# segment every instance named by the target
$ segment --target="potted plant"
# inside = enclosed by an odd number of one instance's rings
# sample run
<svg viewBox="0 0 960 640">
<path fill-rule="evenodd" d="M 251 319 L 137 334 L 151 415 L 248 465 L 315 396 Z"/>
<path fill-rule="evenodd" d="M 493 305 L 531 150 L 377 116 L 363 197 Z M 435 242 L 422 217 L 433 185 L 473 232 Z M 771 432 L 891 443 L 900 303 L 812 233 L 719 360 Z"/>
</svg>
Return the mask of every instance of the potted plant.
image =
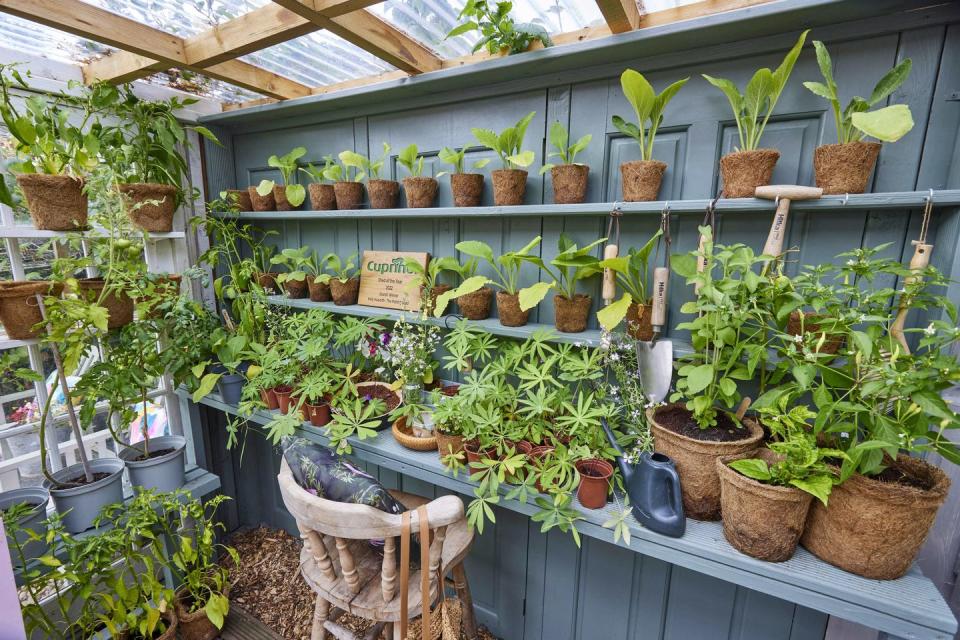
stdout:
<svg viewBox="0 0 960 640">
<path fill-rule="evenodd" d="M 458 207 L 471 207 L 480 205 L 483 193 L 484 177 L 483 173 L 466 173 L 465 168 L 465 157 L 467 149 L 463 147 L 458 151 L 448 147 L 443 147 L 438 154 L 438 158 L 443 162 L 453 166 L 453 171 L 449 173 L 454 205 Z M 491 162 L 489 158 L 483 158 L 473 162 L 471 166 L 475 169 L 481 169 Z M 444 175 L 449 172 L 439 172 L 436 177 Z"/>
<path fill-rule="evenodd" d="M 580 249 L 565 233 L 561 233 L 558 242 L 558 255 L 549 262 L 556 270 L 551 269 L 539 256 L 530 256 L 529 261 L 536 265 L 553 280 L 549 283 L 539 282 L 518 292 L 520 310 L 527 311 L 540 303 L 550 289 L 555 288 L 559 291 L 554 297 L 555 324 L 558 331 L 568 333 L 583 332 L 586 328 L 593 297 L 577 292 L 577 283 L 602 271 L 597 257 L 590 254 L 594 247 L 605 242 L 606 238 L 595 241 Z"/>
<path fill-rule="evenodd" d="M 477 279 L 477 274 L 479 263 L 478 258 L 471 257 L 461 263 L 451 264 L 451 270 L 455 271 L 460 277 L 461 282 L 457 289 L 465 292 L 453 298 L 448 297 L 444 299 L 440 314 L 442 314 L 451 299 L 455 299 L 462 315 L 469 320 L 483 320 L 489 317 L 493 299 L 493 289 L 486 286 Z M 434 314 L 440 301 L 441 292 L 435 301 Z M 474 283 L 480 283 L 475 288 Z"/>
<path fill-rule="evenodd" d="M 306 191 L 303 186 L 298 183 L 294 182 L 298 169 L 297 161 L 307 153 L 306 148 L 301 146 L 295 148 L 283 156 L 271 155 L 268 160 L 268 166 L 275 168 L 280 172 L 282 185 L 278 185 L 272 180 L 263 179 L 255 189 L 257 196 L 262 199 L 268 197 L 271 193 L 276 210 L 287 211 L 295 209 L 302 204 L 306 196 Z"/>
<path fill-rule="evenodd" d="M 362 208 L 363 200 L 363 180 L 367 175 L 366 170 L 370 163 L 366 157 L 352 150 L 345 150 L 338 154 L 340 164 L 334 164 L 324 171 L 325 178 L 334 182 L 335 197 L 338 210 L 349 210 Z"/>
<path fill-rule="evenodd" d="M 352 305 L 357 303 L 360 283 L 359 272 L 356 264 L 357 254 L 352 254 L 343 262 L 339 256 L 332 253 L 325 256 L 324 260 L 328 269 L 333 273 L 317 275 L 316 280 L 326 280 L 329 284 L 333 301 L 338 306 Z"/>
<path fill-rule="evenodd" d="M 315 252 L 311 252 L 304 266 L 306 274 L 305 280 L 308 288 L 309 296 L 310 300 L 314 302 L 327 302 L 331 300 L 331 293 L 329 281 L 324 278 L 326 262 L 320 258 L 319 254 Z"/>
<path fill-rule="evenodd" d="M 36 299 L 37 295 L 48 295 L 59 296 L 63 288 L 61 284 L 55 284 L 50 281 L 33 280 L 35 281 L 0 281 L 0 320 L 9 339 L 18 340 L 30 340 L 38 337 L 40 332 L 35 328 L 42 320 Z"/>
<path fill-rule="evenodd" d="M 510 55 L 527 51 L 532 49 L 552 46 L 553 43 L 547 31 L 540 25 L 533 23 L 516 23 L 510 15 L 512 8 L 512 2 L 498 2 L 493 5 L 487 0 L 475 0 L 466 3 L 456 19 L 465 21 L 457 25 L 446 35 L 445 39 L 473 31 L 480 31 L 481 36 L 472 48 L 474 53 L 484 48 L 492 55 Z"/>
<path fill-rule="evenodd" d="M 549 153 L 548 157 L 558 156 L 563 164 L 557 165 L 549 163 L 540 168 L 541 175 L 550 170 L 554 194 L 554 203 L 561 204 L 581 203 L 585 201 L 588 181 L 589 166 L 574 162 L 576 155 L 586 149 L 592 139 L 592 134 L 587 134 L 568 147 L 569 135 L 566 128 L 557 120 L 550 126 L 549 139 L 556 151 Z"/>
<path fill-rule="evenodd" d="M 273 293 L 277 288 L 277 279 L 280 274 L 272 269 L 273 263 L 273 259 L 276 249 L 274 246 L 261 243 L 257 243 L 251 247 L 252 259 L 255 282 L 268 293 Z"/>
<path fill-rule="evenodd" d="M 100 152 L 119 175 L 123 183 L 119 188 L 125 199 L 127 214 L 137 227 L 147 232 L 171 232 L 175 210 L 184 200 L 183 185 L 188 179 L 188 165 L 180 150 L 181 146 L 189 148 L 190 144 L 186 132 L 190 130 L 219 145 L 218 139 L 207 128 L 200 126 L 183 126 L 174 115 L 190 103 L 190 99 L 182 100 L 176 97 L 161 101 L 147 100 L 137 96 L 130 85 L 115 86 L 102 81 L 90 88 L 91 100 L 96 107 L 111 115 L 117 124 L 105 125 L 101 132 Z"/>
<path fill-rule="evenodd" d="M 690 78 L 685 78 L 671 84 L 658 95 L 643 75 L 632 69 L 627 69 L 621 75 L 621 85 L 623 93 L 635 111 L 637 123 L 628 122 L 618 115 L 612 116 L 612 123 L 624 135 L 634 139 L 639 145 L 640 159 L 621 163 L 620 168 L 623 199 L 628 202 L 656 200 L 661 186 L 663 176 L 667 168 L 667 163 L 653 159 L 653 149 L 658 129 L 663 120 L 663 113 L 668 103 Z"/>
<path fill-rule="evenodd" d="M 229 189 L 221 193 L 221 200 L 227 205 L 221 210 L 232 212 L 253 211 L 253 206 L 249 191 L 248 189 Z"/>
<path fill-rule="evenodd" d="M 755 374 L 761 375 L 761 392 L 767 360 L 769 310 L 756 302 L 763 299 L 763 281 L 753 270 L 757 265 L 766 263 L 770 257 L 756 257 L 751 249 L 743 245 L 714 246 L 710 227 L 702 226 L 703 250 L 673 257 L 673 270 L 690 284 L 700 284 L 695 299 L 682 305 L 681 312 L 696 316 L 690 321 L 678 324 L 676 328 L 690 330 L 693 353 L 683 358 L 677 372 L 676 391 L 670 397 L 672 404 L 649 409 L 647 413 L 656 451 L 673 459 L 680 477 L 686 516 L 702 520 L 715 520 L 720 518 L 720 486 L 716 468 L 716 458 L 754 451 L 762 440 L 763 430 L 753 419 L 728 412 L 742 401 L 740 381 L 752 380 Z M 696 263 L 699 258 L 706 264 L 702 272 L 697 272 Z"/>
<path fill-rule="evenodd" d="M 338 454 L 346 455 L 352 453 L 352 447 L 348 439 L 354 437 L 363 440 L 374 437 L 387 419 L 386 403 L 378 398 L 360 396 L 339 398 L 335 400 L 331 422 L 327 425 L 330 446 L 334 447 Z"/>
<path fill-rule="evenodd" d="M 453 288 L 449 285 L 439 282 L 440 274 L 445 271 L 459 271 L 459 265 L 455 259 L 450 257 L 430 258 L 425 269 L 418 261 L 409 258 L 405 259 L 406 268 L 415 274 L 416 278 L 412 281 L 412 285 L 420 288 L 420 306 L 423 313 L 427 316 L 433 313 L 437 298 Z"/>
<path fill-rule="evenodd" d="M 300 249 L 286 248 L 278 254 L 271 257 L 271 265 L 281 265 L 285 267 L 286 271 L 277 275 L 276 280 L 283 288 L 288 298 L 299 299 L 306 297 L 308 293 L 307 272 L 311 265 L 310 255 L 313 251 L 308 247 L 301 247 Z"/>
<path fill-rule="evenodd" d="M 476 365 L 490 361 L 499 350 L 500 346 L 496 337 L 489 332 L 481 330 L 470 324 L 467 319 L 461 319 L 456 322 L 453 328 L 449 330 L 444 339 L 443 347 L 448 353 L 442 357 L 445 362 L 444 369 L 465 373 L 471 372 Z"/>
<path fill-rule="evenodd" d="M 412 144 L 403 149 L 397 158 L 398 162 L 406 168 L 410 175 L 402 179 L 408 207 L 415 208 L 424 208 L 433 206 L 437 194 L 438 184 L 436 178 L 423 175 L 424 156 L 419 155 L 417 144 Z"/>
<path fill-rule="evenodd" d="M 528 322 L 529 311 L 521 309 L 519 298 L 519 280 L 520 270 L 523 264 L 531 261 L 530 253 L 542 239 L 538 236 L 519 251 L 507 252 L 496 258 L 488 244 L 478 241 L 463 241 L 456 245 L 457 250 L 467 255 L 485 260 L 499 279 L 495 281 L 483 276 L 473 276 L 466 279 L 457 287 L 439 296 L 435 305 L 434 315 L 440 318 L 450 300 L 457 299 L 463 311 L 462 297 L 485 288 L 488 284 L 500 289 L 496 295 L 498 315 L 502 326 L 524 326 Z"/>
<path fill-rule="evenodd" d="M 407 448 L 420 451 L 434 450 L 438 447 L 432 408 L 418 398 L 413 399 L 405 398 L 404 402 L 391 412 L 389 418 L 392 423 L 392 434 L 399 444 Z"/>
<path fill-rule="evenodd" d="M 88 199 L 83 187 L 83 174 L 96 165 L 99 142 L 96 136 L 89 135 L 91 111 L 85 110 L 83 121 L 76 125 L 70 122 L 68 108 L 74 100 L 63 94 L 48 96 L 32 95 L 24 100 L 26 108 L 22 110 L 16 106 L 17 99 L 11 93 L 15 90 L 33 93 L 15 65 L 0 65 L 0 116 L 13 139 L 17 160 L 9 166 L 24 196 L 36 229 L 66 231 L 87 228 Z M 0 202 L 8 206 L 14 206 L 13 198 L 4 181 L 0 181 Z"/>
<path fill-rule="evenodd" d="M 523 151 L 522 147 L 528 126 L 536 114 L 531 111 L 513 126 L 505 129 L 499 134 L 490 129 L 472 128 L 471 132 L 480 144 L 496 153 L 501 160 L 502 168 L 492 172 L 494 195 L 494 204 L 498 206 L 518 205 L 523 204 L 526 189 L 527 173 L 523 168 L 528 167 L 533 163 L 536 157 L 533 151 Z"/>
<path fill-rule="evenodd" d="M 724 535 L 731 545 L 743 553 L 769 562 L 782 562 L 792 557 L 805 526 L 813 497 L 826 506 L 833 485 L 839 481 L 837 470 L 829 463 L 833 459 L 842 459 L 845 455 L 842 451 L 818 447 L 810 420 L 817 416 L 806 405 L 794 405 L 796 398 L 790 394 L 781 394 L 773 406 L 756 406 L 761 421 L 770 431 L 771 437 L 766 446 L 752 453 L 744 453 L 718 459 L 716 463 L 721 485 L 721 499 Z"/>
<path fill-rule="evenodd" d="M 776 163 L 780 155 L 777 150 L 758 147 L 764 129 L 787 82 L 807 36 L 808 31 L 804 31 L 777 69 L 761 68 L 751 78 L 743 95 L 732 81 L 703 74 L 705 79 L 724 93 L 730 104 L 739 134 L 739 145 L 734 151 L 722 157 L 720 161 L 723 184 L 723 196 L 729 198 L 753 197 L 756 187 L 769 184 Z"/>
<path fill-rule="evenodd" d="M 817 61 L 825 82 L 803 82 L 807 89 L 830 102 L 836 124 L 838 143 L 818 146 L 815 151 L 814 162 L 816 184 L 827 194 L 864 193 L 881 148 L 881 142 L 865 142 L 864 138 L 869 136 L 883 142 L 895 142 L 908 133 L 914 124 L 909 106 L 902 104 L 891 105 L 870 111 L 902 85 L 909 75 L 912 65 L 911 58 L 904 59 L 880 79 L 868 99 L 854 97 L 841 112 L 837 86 L 833 77 L 832 61 L 825 45 L 819 41 L 814 41 Z"/>
<path fill-rule="evenodd" d="M 653 334 L 653 328 L 651 322 L 652 300 L 650 257 L 663 231 L 659 229 L 640 250 L 632 246 L 626 255 L 603 259 L 598 266 L 603 269 L 609 269 L 614 272 L 615 280 L 623 290 L 623 296 L 617 301 L 608 305 L 596 314 L 601 326 L 608 331 L 613 331 L 625 318 L 627 322 L 627 332 L 631 337 L 644 341 L 651 341 Z"/>
<path fill-rule="evenodd" d="M 49 492 L 42 487 L 21 487 L 21 488 L 0 492 L 0 512 L 14 569 L 23 569 L 32 561 L 45 555 L 49 547 L 47 535 L 46 510 L 50 499 Z"/>
<path fill-rule="evenodd" d="M 325 426 L 331 420 L 331 413 L 330 404 L 332 400 L 332 394 L 336 387 L 335 381 L 332 372 L 324 368 L 316 368 L 305 376 L 300 382 L 297 391 L 299 401 L 306 419 L 314 426 L 319 427 Z"/>
<path fill-rule="evenodd" d="M 212 391 L 216 385 L 223 401 L 229 404 L 239 404 L 245 378 L 244 371 L 247 363 L 244 359 L 249 347 L 249 339 L 244 335 L 236 334 L 232 335 L 222 330 L 215 332 L 211 340 L 212 350 L 218 361 L 214 364 L 204 362 L 198 363 L 195 367 L 195 371 L 201 371 L 205 368 L 209 370 L 201 379 L 200 385 L 193 395 L 193 401 L 198 402 Z"/>
<path fill-rule="evenodd" d="M 320 168 L 312 164 L 308 163 L 306 167 L 301 167 L 300 170 L 307 174 L 311 180 L 307 187 L 312 210 L 331 210 L 336 209 L 336 198 L 333 185 L 327 183 L 329 173 L 336 164 L 331 155 L 323 156 L 324 166 Z"/>
<path fill-rule="evenodd" d="M 431 403 L 433 407 L 433 422 L 438 451 L 441 458 L 453 454 L 463 453 L 465 424 L 464 415 L 466 401 L 465 397 L 456 396 L 447 396 L 437 389 L 431 392 Z"/>
<path fill-rule="evenodd" d="M 378 161 L 368 160 L 361 156 L 352 158 L 351 162 L 358 163 L 354 165 L 366 169 L 369 177 L 367 181 L 368 196 L 370 201 L 370 207 L 376 209 L 386 209 L 397 208 L 400 190 L 400 184 L 394 180 L 381 179 L 380 175 L 386 164 L 391 148 L 389 144 L 383 142 L 383 154 Z"/>
</svg>

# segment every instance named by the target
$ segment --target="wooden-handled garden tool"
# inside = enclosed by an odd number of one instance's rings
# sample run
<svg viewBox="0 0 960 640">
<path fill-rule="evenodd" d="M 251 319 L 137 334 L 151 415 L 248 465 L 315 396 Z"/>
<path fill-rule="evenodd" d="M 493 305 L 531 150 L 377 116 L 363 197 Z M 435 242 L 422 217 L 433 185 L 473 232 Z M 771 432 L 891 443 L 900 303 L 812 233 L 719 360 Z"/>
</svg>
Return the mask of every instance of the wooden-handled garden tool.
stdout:
<svg viewBox="0 0 960 640">
<path fill-rule="evenodd" d="M 755 188 L 755 197 L 765 199 L 775 200 L 777 207 L 762 254 L 779 257 L 783 250 L 783 245 L 787 224 L 790 205 L 793 200 L 800 200 L 819 199 L 823 192 L 821 188 L 796 185 L 766 185 Z"/>
<path fill-rule="evenodd" d="M 667 308 L 671 242 L 670 229 L 670 211 L 668 203 L 661 214 L 662 243 L 664 248 L 663 266 L 655 268 L 653 274 L 651 322 L 654 336 L 650 342 L 637 341 L 638 373 L 645 391 L 652 402 L 659 403 L 667 396 L 672 379 L 673 348 L 671 340 L 659 339 L 667 322 Z"/>
<path fill-rule="evenodd" d="M 717 193 L 715 198 L 708 204 L 701 227 L 710 227 L 714 240 L 716 237 L 716 205 L 722 195 L 722 190 Z M 701 273 L 706 269 L 707 259 L 704 254 L 706 241 L 706 237 L 702 232 L 699 237 L 697 264 L 697 273 Z M 695 294 L 699 293 L 701 285 L 699 282 L 694 285 Z"/>
<path fill-rule="evenodd" d="M 622 214 L 618 204 L 616 202 L 610 214 L 607 233 L 607 244 L 604 249 L 603 259 L 606 260 L 618 257 L 620 237 L 620 226 L 619 221 Z M 606 306 L 612 304 L 616 295 L 616 278 L 614 270 L 606 266 L 603 271 L 602 290 L 602 298 Z"/>
<path fill-rule="evenodd" d="M 933 245 L 926 242 L 930 219 L 933 207 L 932 192 L 931 188 L 931 195 L 927 196 L 919 239 L 912 241 L 914 252 L 909 264 L 912 274 L 904 278 L 903 291 L 900 297 L 897 316 L 891 326 L 890 333 L 901 345 L 907 354 L 911 353 L 904 332 L 906 320 L 911 304 L 911 300 L 907 290 L 909 286 L 916 282 L 923 276 L 919 273 L 929 265 Z"/>
</svg>

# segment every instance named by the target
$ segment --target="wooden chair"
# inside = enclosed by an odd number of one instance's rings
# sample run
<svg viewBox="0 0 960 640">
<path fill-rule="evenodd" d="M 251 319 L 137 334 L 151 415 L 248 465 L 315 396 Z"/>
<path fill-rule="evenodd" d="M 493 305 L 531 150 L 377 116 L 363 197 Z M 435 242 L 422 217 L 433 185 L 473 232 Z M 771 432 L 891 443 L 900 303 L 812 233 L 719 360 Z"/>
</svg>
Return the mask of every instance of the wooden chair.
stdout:
<svg viewBox="0 0 960 640">
<path fill-rule="evenodd" d="M 331 501 L 315 496 L 298 485 L 284 459 L 278 478 L 284 504 L 296 520 L 304 545 L 301 555 L 301 572 L 309 586 L 317 593 L 311 640 L 325 640 L 328 632 L 336 639 L 362 640 L 335 621 L 344 612 L 377 622 L 362 639 L 400 639 L 400 596 L 398 592 L 398 537 L 401 532 L 401 515 L 389 514 L 369 506 Z M 431 501 L 406 493 L 390 491 L 394 497 L 412 511 L 425 504 L 432 541 L 429 548 L 430 567 L 429 602 L 435 602 L 442 589 L 437 583 L 437 575 L 445 576 L 451 571 L 455 588 L 463 608 L 463 631 L 472 640 L 477 636 L 471 597 L 463 564 L 472 540 L 461 500 L 455 496 L 444 496 Z M 410 574 L 408 594 L 408 610 L 410 618 L 421 615 L 420 570 Z M 383 557 L 368 541 L 384 539 Z M 419 531 L 419 519 L 415 511 L 411 515 L 413 532 Z"/>
</svg>

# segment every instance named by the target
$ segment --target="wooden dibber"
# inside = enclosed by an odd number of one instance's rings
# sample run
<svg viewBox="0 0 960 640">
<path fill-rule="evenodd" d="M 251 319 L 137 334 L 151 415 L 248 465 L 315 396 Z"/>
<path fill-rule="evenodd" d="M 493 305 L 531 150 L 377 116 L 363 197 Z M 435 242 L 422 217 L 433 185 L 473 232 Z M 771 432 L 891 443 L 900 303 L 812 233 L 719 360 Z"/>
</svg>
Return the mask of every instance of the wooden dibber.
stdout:
<svg viewBox="0 0 960 640">
<path fill-rule="evenodd" d="M 793 200 L 800 200 L 819 199 L 824 192 L 821 188 L 796 185 L 766 185 L 755 188 L 755 198 L 777 200 L 777 207 L 771 227 L 762 254 L 778 257 L 782 252 L 790 205 Z"/>
<path fill-rule="evenodd" d="M 933 246 L 919 241 L 912 241 L 914 248 L 914 253 L 910 261 L 909 268 L 914 273 L 904 279 L 904 289 L 921 278 L 918 272 L 928 267 Z M 910 309 L 910 298 L 905 294 L 901 294 L 897 315 L 890 329 L 890 333 L 900 344 L 908 355 L 910 351 L 904 332 L 906 319 Z"/>
</svg>

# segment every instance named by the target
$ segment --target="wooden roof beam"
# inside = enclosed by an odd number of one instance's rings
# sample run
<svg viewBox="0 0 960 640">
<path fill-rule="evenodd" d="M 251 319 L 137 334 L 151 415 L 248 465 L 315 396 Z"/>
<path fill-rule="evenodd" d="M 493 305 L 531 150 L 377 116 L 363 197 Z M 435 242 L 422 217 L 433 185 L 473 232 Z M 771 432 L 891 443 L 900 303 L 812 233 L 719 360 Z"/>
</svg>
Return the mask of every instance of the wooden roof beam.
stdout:
<svg viewBox="0 0 960 640">
<path fill-rule="evenodd" d="M 310 21 L 319 27 L 326 29 L 403 71 L 414 74 L 437 70 L 442 67 L 442 60 L 427 47 L 368 11 L 356 11 L 335 17 L 329 17 L 322 12 L 322 7 L 330 4 L 333 0 L 272 0 L 276 3 Z"/>
<path fill-rule="evenodd" d="M 596 3 L 612 33 L 622 33 L 634 30 L 639 27 L 641 12 L 636 0 L 596 0 Z"/>
</svg>

